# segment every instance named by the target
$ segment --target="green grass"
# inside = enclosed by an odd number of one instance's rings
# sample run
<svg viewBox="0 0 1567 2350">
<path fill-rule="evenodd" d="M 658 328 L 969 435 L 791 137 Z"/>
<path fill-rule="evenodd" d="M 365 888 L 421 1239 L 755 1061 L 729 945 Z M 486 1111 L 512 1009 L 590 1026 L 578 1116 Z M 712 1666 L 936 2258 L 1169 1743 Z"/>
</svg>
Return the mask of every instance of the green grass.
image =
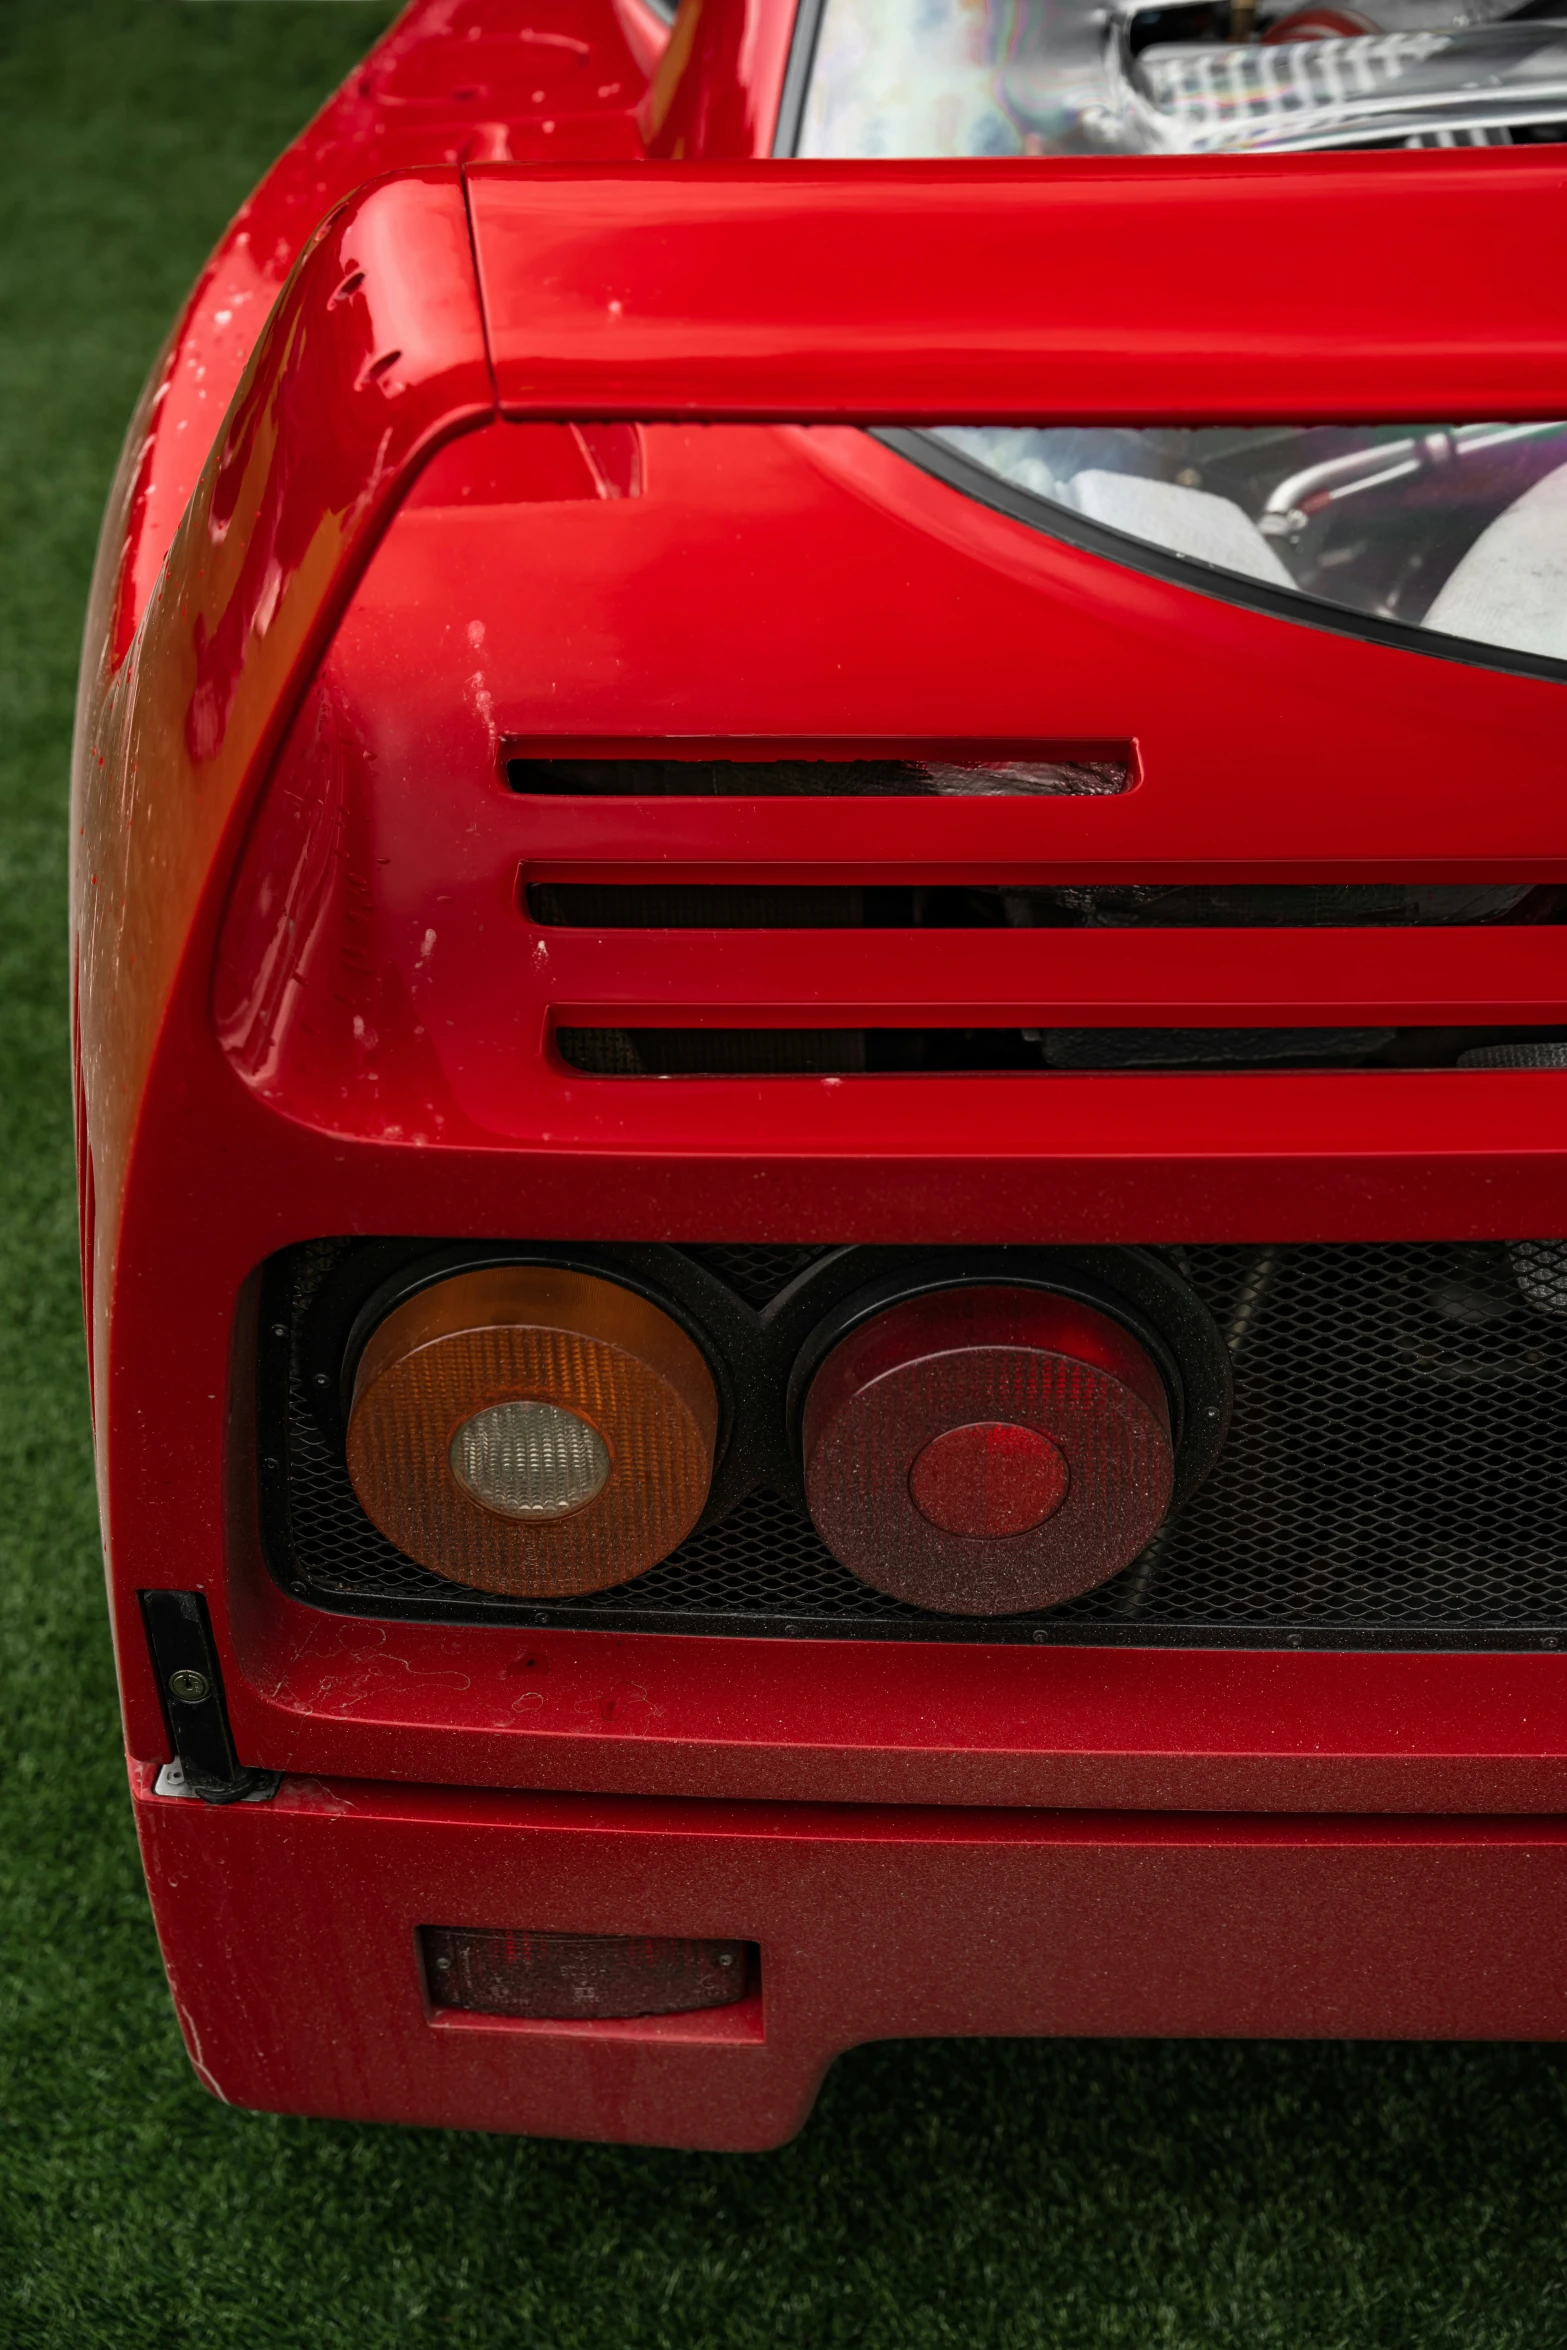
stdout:
<svg viewBox="0 0 1567 2350">
<path fill-rule="evenodd" d="M 0 1435 L 0 2347 L 138 2350 L 535 2345 L 544 2350 L 856 2345 L 866 2350 L 1032 2350 L 1033 2345 L 1235 2345 L 1235 2350 L 1557 2345 L 1567 2342 L 1567 2054 L 1533 2049 L 1042 2044 L 873 2048 L 840 2064 L 803 2139 L 774 2157 L 726 2159 L 279 2121 L 213 2105 L 187 2070 L 166 1996 L 130 1834 L 99 1576 L 76 1297 L 67 1077 L 64 884 L 66 759 L 79 621 L 99 508 L 137 382 L 206 246 L 258 171 L 385 19 L 381 7 L 117 0 L 0 0 Z"/>
</svg>

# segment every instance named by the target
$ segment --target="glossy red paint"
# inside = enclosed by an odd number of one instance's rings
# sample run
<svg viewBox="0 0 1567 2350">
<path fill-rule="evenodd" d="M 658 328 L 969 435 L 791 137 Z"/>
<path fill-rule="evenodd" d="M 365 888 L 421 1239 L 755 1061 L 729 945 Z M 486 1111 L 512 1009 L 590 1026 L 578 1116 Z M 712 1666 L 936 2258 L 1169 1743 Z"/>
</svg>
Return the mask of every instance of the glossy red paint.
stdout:
<svg viewBox="0 0 1567 2350">
<path fill-rule="evenodd" d="M 155 1903 L 193 2051 L 225 2095 L 288 2108 L 717 2145 L 774 2143 L 796 2125 L 833 2050 L 877 2033 L 994 2030 L 1556 2032 L 1567 1658 L 1539 1656 L 1195 1653 L 700 1639 L 338 1619 L 287 1596 L 260 1556 L 252 1395 L 258 1266 L 277 1247 L 321 1235 L 955 1241 L 1482 1237 L 1567 1234 L 1567 1099 L 1539 1074 L 595 1082 L 561 1063 L 558 1024 L 1562 1022 L 1567 993 L 1547 932 L 1027 936 L 563 932 L 527 916 L 534 879 L 1567 878 L 1560 684 L 1287 622 L 1117 568 L 976 506 L 847 424 L 1041 411 L 1039 359 L 1069 311 L 1071 399 L 1097 414 L 1230 414 L 1563 413 L 1567 347 L 1529 259 L 1562 194 L 1528 150 L 1080 172 L 505 171 L 505 156 L 768 153 L 790 9 L 690 0 L 660 65 L 634 0 L 420 0 L 272 173 L 218 251 L 133 429 L 96 588 L 76 786 L 79 1122 L 98 1463 L 129 1750 Z M 1135 743 L 1135 789 L 1080 801 L 586 801 L 509 793 L 508 744 L 653 746 Z M 572 2029 L 425 2017 L 410 1939 L 421 1921 L 759 1939 L 764 1992 L 718 2018 Z M 242 1758 L 295 1776 L 274 1803 L 222 1812 L 149 1794 L 168 1739 L 134 1597 L 149 1582 L 205 1594 Z M 1035 306 L 971 245 L 977 205 L 997 245 L 1026 260 L 1049 218 L 1070 218 L 1085 263 Z M 1265 223 L 1299 256 L 1338 242 L 1309 309 L 1270 312 L 1239 263 Z M 1177 313 L 1147 255 L 1169 252 L 1179 215 L 1232 257 Z M 1087 1920 L 1060 1968 L 1047 1941 L 989 1968 L 974 1917 Z M 503 1916 L 522 1851 L 551 1914 Z M 833 1938 L 850 1897 L 866 1936 L 856 1980 Z M 919 1916 L 954 1927 L 944 1969 Z"/>
<path fill-rule="evenodd" d="M 715 1804 L 511 1796 L 290 1779 L 272 1805 L 214 1812 L 152 1796 L 141 1779 L 136 1810 L 177 2010 L 201 2077 L 225 2100 L 272 2110 L 743 2151 L 775 2147 L 800 2129 L 826 2066 L 838 2051 L 875 2038 L 985 2035 L 1553 2038 L 1567 2036 L 1567 1993 L 1558 1959 L 1567 1920 L 1567 1832 L 1560 1823 L 1272 1819 Z M 690 2014 L 583 2023 L 452 2014 L 428 2007 L 416 1952 L 420 1925 L 453 1921 L 551 1930 L 748 1939 L 760 1946 L 760 1984 L 742 2003 Z"/>
<path fill-rule="evenodd" d="M 391 171 L 459 164 L 476 155 L 583 154 L 589 123 L 594 143 L 585 152 L 633 157 L 641 151 L 634 120 L 648 68 L 628 47 L 627 12 L 639 13 L 638 1 L 525 0 L 413 0 L 387 35 L 275 165 L 229 227 L 192 293 L 129 429 L 120 495 L 129 512 L 106 523 L 100 602 L 115 580 L 123 583 L 119 651 L 139 618 L 255 343 L 302 249 L 327 213 L 365 184 Z"/>
<path fill-rule="evenodd" d="M 731 1025 L 769 1027 L 896 1025 L 917 1007 L 923 1024 L 969 1027 L 1040 1025 L 1401 1025 L 1561 1023 L 1567 1016 L 1567 968 L 1551 932 L 1520 927 L 1473 933 L 1455 954 L 1447 939 L 1414 929 L 1397 935 L 1318 929 L 1251 934 L 1241 960 L 1226 937 L 1210 932 L 1105 932 L 930 934 L 809 933 L 780 955 L 778 935 L 551 930 L 551 1012 L 565 1025 Z M 905 868 L 890 858 L 872 870 L 878 880 Z"/>
<path fill-rule="evenodd" d="M 1567 366 L 1567 318 L 1540 297 L 1537 241 L 1567 206 L 1561 163 L 1545 148 L 1394 154 L 906 164 L 794 163 L 771 170 L 715 165 L 694 176 L 608 170 L 587 189 L 574 174 L 471 171 L 468 184 L 498 383 L 505 413 L 929 423 L 1163 419 L 1203 422 L 1559 415 Z M 1404 255 L 1393 323 L 1382 234 Z M 1224 269 L 1193 270 L 1193 250 L 1225 252 Z"/>
<path fill-rule="evenodd" d="M 646 77 L 653 74 L 668 45 L 671 27 L 670 20 L 647 0 L 613 0 L 615 20 L 639 69 Z"/>
<path fill-rule="evenodd" d="M 668 1236 L 674 1196 L 736 1238 L 747 1197 L 726 1179 L 699 1205 L 692 1159 L 765 1165 L 763 1224 L 809 1237 L 1044 1237 L 1023 1167 L 1048 1154 L 1056 1237 L 1380 1237 L 1557 1229 L 1567 1205 L 1538 1175 L 1567 1130 L 1554 1088 L 1498 1074 L 1094 1078 L 612 1083 L 567 1070 L 549 1042 L 557 1024 L 1001 1025 L 1070 1016 L 1298 1025 L 1398 1008 L 1415 1024 L 1494 1002 L 1545 1019 L 1562 983 L 1549 932 L 1165 933 L 1135 942 L 1060 934 L 624 933 L 546 929 L 527 918 L 525 884 L 553 880 L 1005 881 L 1172 876 L 1562 875 L 1567 867 L 1557 686 L 1286 624 L 1130 573 L 989 513 L 849 431 L 647 427 L 639 498 L 404 512 L 392 525 L 298 717 L 275 792 L 248 841 L 218 955 L 217 1022 L 236 1069 L 261 1099 L 323 1135 L 526 1144 L 542 1229 L 637 1213 L 629 1201 L 586 1204 L 602 1152 L 637 1158 L 644 1236 Z M 757 737 L 821 744 L 1137 740 L 1139 783 L 1111 798 L 915 802 L 559 799 L 502 787 L 501 750 L 536 738 L 548 716 L 571 747 Z M 344 855 L 317 880 L 297 812 L 330 808 Z M 279 959 L 303 891 L 312 906 L 308 951 Z M 1475 1099 L 1485 1101 L 1484 1177 L 1476 1183 Z M 1507 788 L 1476 793 L 1505 744 Z M 648 1196 L 668 1165 L 670 1205 Z"/>
<path fill-rule="evenodd" d="M 455 173 L 386 182 L 327 219 L 286 288 L 206 464 L 131 647 L 116 667 L 106 645 L 86 689 L 78 755 L 81 825 L 76 845 L 76 935 L 83 1080 L 102 1220 L 100 1245 L 112 1245 L 143 1086 L 227 827 L 246 806 L 344 600 L 414 471 L 439 441 L 493 413 L 493 391 L 470 261 L 466 213 Z"/>
<path fill-rule="evenodd" d="M 794 18 L 793 0 L 689 0 L 679 11 L 638 116 L 649 156 L 679 161 L 764 157 L 771 154 Z"/>
</svg>

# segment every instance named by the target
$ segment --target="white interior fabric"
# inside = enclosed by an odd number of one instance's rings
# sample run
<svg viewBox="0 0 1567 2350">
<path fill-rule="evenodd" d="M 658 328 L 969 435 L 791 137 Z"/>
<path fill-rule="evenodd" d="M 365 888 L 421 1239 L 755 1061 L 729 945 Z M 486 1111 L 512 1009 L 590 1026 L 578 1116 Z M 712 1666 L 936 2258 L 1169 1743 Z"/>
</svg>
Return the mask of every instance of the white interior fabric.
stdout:
<svg viewBox="0 0 1567 2350">
<path fill-rule="evenodd" d="M 1294 588 L 1295 581 L 1256 524 L 1232 501 L 1201 490 L 1158 480 L 1100 470 L 1077 472 L 1060 494 L 1063 502 L 1090 519 L 1175 553 L 1286 588 Z"/>
<path fill-rule="evenodd" d="M 1491 523 L 1456 566 L 1426 614 L 1424 625 L 1429 629 L 1558 659 L 1567 659 L 1567 465 L 1538 482 Z"/>
</svg>

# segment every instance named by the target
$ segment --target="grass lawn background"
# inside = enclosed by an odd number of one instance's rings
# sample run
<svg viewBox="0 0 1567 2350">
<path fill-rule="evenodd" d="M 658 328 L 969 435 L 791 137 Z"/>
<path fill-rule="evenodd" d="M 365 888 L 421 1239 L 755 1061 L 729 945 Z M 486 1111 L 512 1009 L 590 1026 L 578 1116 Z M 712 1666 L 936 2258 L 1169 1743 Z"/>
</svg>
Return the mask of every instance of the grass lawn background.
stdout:
<svg viewBox="0 0 1567 2350">
<path fill-rule="evenodd" d="M 80 617 L 99 511 L 137 384 L 204 252 L 262 168 L 388 18 L 382 6 L 163 0 L 0 0 L 0 2345 L 5 2350 L 223 2350 L 223 2346 L 536 2345 L 545 2350 L 857 2345 L 857 2350 L 1022 2350 L 1031 2345 L 1226 2345 L 1314 2350 L 1567 2344 L 1567 2053 L 1556 2049 L 1036 2043 L 879 2046 L 840 2063 L 803 2138 L 772 2157 L 721 2158 L 296 2122 L 224 2110 L 200 2090 L 183 2057 L 149 1923 L 124 1791 L 86 1431 L 70 1157 L 65 936 L 66 763 Z"/>
</svg>

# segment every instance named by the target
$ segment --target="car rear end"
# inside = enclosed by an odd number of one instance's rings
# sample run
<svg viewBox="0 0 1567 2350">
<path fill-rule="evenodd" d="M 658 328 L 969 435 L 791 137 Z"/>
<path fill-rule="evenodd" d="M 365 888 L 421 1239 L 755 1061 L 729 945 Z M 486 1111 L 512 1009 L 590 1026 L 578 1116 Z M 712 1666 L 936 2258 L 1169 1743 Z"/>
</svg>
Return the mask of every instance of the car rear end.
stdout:
<svg viewBox="0 0 1567 2350">
<path fill-rule="evenodd" d="M 1564 2026 L 1562 1439 L 1567 1430 L 1566 1000 L 1558 657 L 1499 635 L 1482 580 L 1457 628 L 1372 577 L 1393 523 L 1317 519 L 1355 448 L 1257 453 L 1301 431 L 1416 443 L 1398 497 L 1424 494 L 1426 419 L 1520 435 L 1454 461 L 1490 469 L 1470 542 L 1550 476 L 1567 343 L 1527 256 L 1561 201 L 1547 154 L 1162 161 L 403 170 L 328 220 L 276 307 L 144 611 L 94 672 L 79 753 L 78 1008 L 85 1253 L 98 1454 L 134 1793 L 158 1924 L 192 2058 L 220 2095 L 282 2110 L 741 2149 L 796 2130 L 832 2055 L 867 2038 L 953 2033 L 1555 2036 Z M 1391 297 L 1372 215 L 1407 259 Z M 1192 281 L 1195 236 L 1232 265 Z"/>
</svg>

